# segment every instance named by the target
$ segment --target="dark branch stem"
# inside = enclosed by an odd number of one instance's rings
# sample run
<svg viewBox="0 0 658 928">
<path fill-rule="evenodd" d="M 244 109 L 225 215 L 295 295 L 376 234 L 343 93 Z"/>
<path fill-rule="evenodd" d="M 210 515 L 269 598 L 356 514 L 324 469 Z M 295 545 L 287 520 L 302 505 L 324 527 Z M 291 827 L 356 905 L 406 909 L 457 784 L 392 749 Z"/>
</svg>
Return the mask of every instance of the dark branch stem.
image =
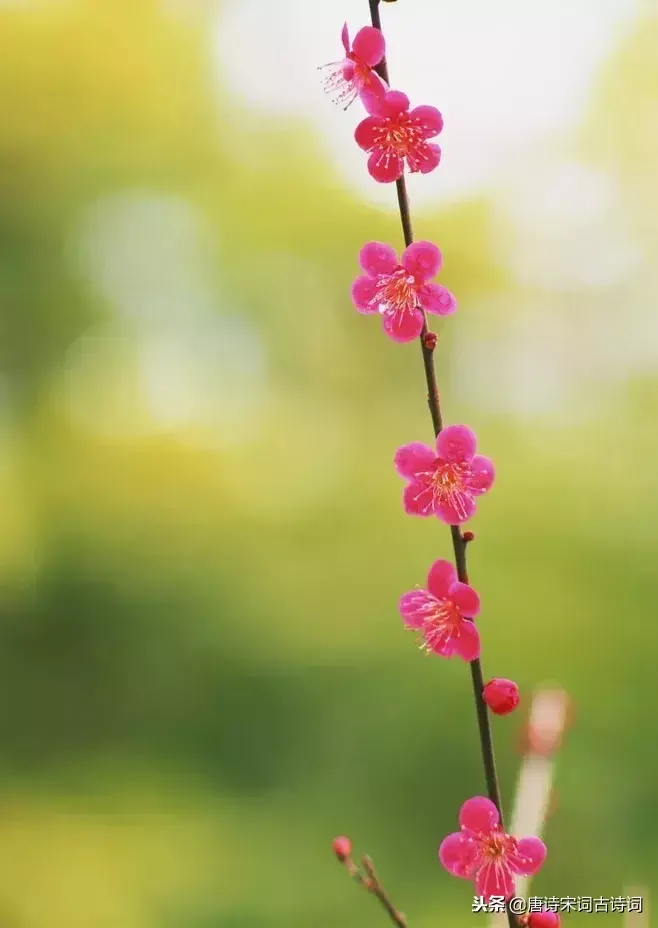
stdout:
<svg viewBox="0 0 658 928">
<path fill-rule="evenodd" d="M 470 663 L 474 699 L 485 778 L 489 797 L 498 809 L 501 826 L 504 826 L 503 812 L 495 758 L 489 714 L 482 695 L 484 681 L 481 663 L 479 659 Z M 434 356 L 434 347 L 426 337 L 428 333 L 426 314 L 419 339 L 426 381 L 428 404 L 435 436 L 439 434 L 443 426 Z M 404 174 L 396 183 L 398 203 L 405 245 L 409 246 L 414 241 L 408 194 Z M 459 580 L 464 583 L 468 583 L 466 556 L 466 545 L 459 526 L 450 526 L 455 562 Z M 381 30 L 379 0 L 369 0 L 370 13 L 372 25 Z M 384 58 L 376 70 L 390 87 L 387 62 Z M 518 928 L 518 923 L 514 915 L 508 911 L 509 928 Z"/>
</svg>

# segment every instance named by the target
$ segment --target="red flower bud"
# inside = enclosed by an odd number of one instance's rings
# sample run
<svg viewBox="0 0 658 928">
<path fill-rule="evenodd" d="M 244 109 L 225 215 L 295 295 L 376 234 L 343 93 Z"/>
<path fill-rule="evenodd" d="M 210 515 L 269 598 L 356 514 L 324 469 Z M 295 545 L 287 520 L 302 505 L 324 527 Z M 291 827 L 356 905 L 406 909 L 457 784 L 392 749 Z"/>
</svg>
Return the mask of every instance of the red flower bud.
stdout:
<svg viewBox="0 0 658 928">
<path fill-rule="evenodd" d="M 429 331 L 423 336 L 423 344 L 426 349 L 433 351 L 436 347 L 438 341 L 438 337 L 436 333 Z"/>
<path fill-rule="evenodd" d="M 505 715 L 513 711 L 517 706 L 519 702 L 519 688 L 515 682 L 504 678 L 493 678 L 490 682 L 486 684 L 483 690 L 483 697 L 486 704 L 493 713 L 499 715 Z"/>
<path fill-rule="evenodd" d="M 474 541 L 476 536 L 474 532 L 469 530 L 462 533 L 462 539 L 464 543 L 468 543 Z"/>
<path fill-rule="evenodd" d="M 332 847 L 335 854 L 339 861 L 343 862 L 350 856 L 352 848 L 352 844 L 349 838 L 344 836 L 339 836 L 334 839 L 332 843 Z"/>
<path fill-rule="evenodd" d="M 542 912 L 529 913 L 527 923 L 528 928 L 560 928 L 561 922 L 560 916 L 555 911 L 546 911 Z"/>
</svg>

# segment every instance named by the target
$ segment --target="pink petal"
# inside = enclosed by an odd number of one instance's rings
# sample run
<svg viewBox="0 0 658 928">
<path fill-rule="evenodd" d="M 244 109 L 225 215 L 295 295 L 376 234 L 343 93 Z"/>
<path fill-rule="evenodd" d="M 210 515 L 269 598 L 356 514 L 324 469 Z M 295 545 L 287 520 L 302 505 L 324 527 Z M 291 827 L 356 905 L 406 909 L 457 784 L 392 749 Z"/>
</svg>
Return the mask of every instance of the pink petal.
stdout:
<svg viewBox="0 0 658 928">
<path fill-rule="evenodd" d="M 430 593 L 438 599 L 447 599 L 450 588 L 454 585 L 457 578 L 457 571 L 453 564 L 446 560 L 437 560 L 432 565 L 429 571 L 427 579 L 427 587 Z"/>
<path fill-rule="evenodd" d="M 429 241 L 417 241 L 406 248 L 401 257 L 400 264 L 420 282 L 423 283 L 436 275 L 442 265 L 442 255 L 438 247 Z"/>
<path fill-rule="evenodd" d="M 443 126 L 443 118 L 440 112 L 435 107 L 429 106 L 419 106 L 411 110 L 409 114 L 410 118 L 422 128 L 425 139 L 438 135 L 442 130 Z"/>
<path fill-rule="evenodd" d="M 502 896 L 507 900 L 515 895 L 515 887 L 513 875 L 507 863 L 503 858 L 487 861 L 477 873 L 475 884 L 476 894 L 483 897 L 487 900 L 494 896 Z"/>
<path fill-rule="evenodd" d="M 399 611 L 405 623 L 408 627 L 417 629 L 421 628 L 428 613 L 436 604 L 435 600 L 424 590 L 417 590 L 404 594 L 399 601 Z"/>
<path fill-rule="evenodd" d="M 398 473 L 405 478 L 414 479 L 419 475 L 433 470 L 436 459 L 434 451 L 425 444 L 418 442 L 414 442 L 400 447 L 396 452 L 394 459 L 394 465 Z"/>
<path fill-rule="evenodd" d="M 509 861 L 514 872 L 523 875 L 533 875 L 540 869 L 544 862 L 547 855 L 547 849 L 543 842 L 537 837 L 529 837 L 521 839 L 517 843 L 517 852 L 513 859 Z"/>
<path fill-rule="evenodd" d="M 377 281 L 371 277 L 360 276 L 353 283 L 351 289 L 351 298 L 356 308 L 362 313 L 369 314 L 378 312 L 378 304 L 376 300 L 377 294 Z"/>
<path fill-rule="evenodd" d="M 397 181 L 403 174 L 404 166 L 402 158 L 398 155 L 387 151 L 377 150 L 372 152 L 367 164 L 367 168 L 371 176 L 377 181 L 381 183 L 391 183 Z"/>
<path fill-rule="evenodd" d="M 354 136 L 357 143 L 362 150 L 369 151 L 376 146 L 375 136 L 378 131 L 381 127 L 381 118 L 374 116 L 368 116 L 357 125 Z"/>
<path fill-rule="evenodd" d="M 422 313 L 418 308 L 411 312 L 406 310 L 383 314 L 383 326 L 386 333 L 394 340 L 400 343 L 406 343 L 415 339 L 420 335 L 424 322 L 424 318 Z"/>
<path fill-rule="evenodd" d="M 359 254 L 359 264 L 372 278 L 382 275 L 389 275 L 393 273 L 398 266 L 398 260 L 395 250 L 388 244 L 373 241 L 364 245 Z"/>
<path fill-rule="evenodd" d="M 388 88 L 384 81 L 379 76 L 376 72 L 371 71 L 365 83 L 359 92 L 359 95 L 366 111 L 369 115 L 378 117 L 382 120 L 387 118 L 385 99 Z"/>
<path fill-rule="evenodd" d="M 462 805 L 459 815 L 459 823 L 461 827 L 480 834 L 489 835 L 498 824 L 500 819 L 499 813 L 494 803 L 489 798 L 478 796 L 468 800 Z"/>
<path fill-rule="evenodd" d="M 458 654 L 465 661 L 470 662 L 477 660 L 480 656 L 481 648 L 479 631 L 473 622 L 466 619 L 460 623 L 457 635 L 453 636 L 452 640 L 454 653 Z"/>
<path fill-rule="evenodd" d="M 437 284 L 429 283 L 418 289 L 417 293 L 419 302 L 425 311 L 437 315 L 446 316 L 455 312 L 457 308 L 457 303 L 455 298 L 447 288 Z"/>
<path fill-rule="evenodd" d="M 437 506 L 435 513 L 439 519 L 449 526 L 460 525 L 468 521 L 474 514 L 476 510 L 476 505 L 474 501 L 471 497 L 463 497 L 460 501 L 459 508 L 449 503 L 444 503 Z"/>
<path fill-rule="evenodd" d="M 359 91 L 359 96 L 365 109 L 368 114 L 376 116 L 382 114 L 383 102 L 387 87 L 378 75 L 372 70 L 364 81 L 363 85 Z"/>
<path fill-rule="evenodd" d="M 381 30 L 371 26 L 366 26 L 359 30 L 355 36 L 352 45 L 352 50 L 355 56 L 361 61 L 371 67 L 378 65 L 384 56 L 385 52 L 385 40 Z"/>
<path fill-rule="evenodd" d="M 342 65 L 342 72 L 344 80 L 348 83 L 352 82 L 354 80 L 356 68 L 354 63 L 351 59 L 346 59 Z"/>
<path fill-rule="evenodd" d="M 414 515 L 424 517 L 428 517 L 435 514 L 435 499 L 432 485 L 418 481 L 414 481 L 407 486 L 403 492 L 403 504 L 405 512 L 410 515 Z"/>
<path fill-rule="evenodd" d="M 480 495 L 488 491 L 494 482 L 495 476 L 495 471 L 494 466 L 491 460 L 481 455 L 475 455 L 471 462 L 471 468 L 473 472 L 473 476 L 469 482 L 469 487 L 475 495 Z"/>
<path fill-rule="evenodd" d="M 445 461 L 455 463 L 471 461 L 475 453 L 477 445 L 477 440 L 473 431 L 465 425 L 454 425 L 445 427 L 439 434 L 436 441 L 437 455 Z"/>
<path fill-rule="evenodd" d="M 436 631 L 431 637 L 431 643 L 430 647 L 433 654 L 449 659 L 455 654 L 455 647 L 456 637 L 451 629 L 443 629 L 437 635 Z M 426 641 L 429 645 L 428 637 L 426 634 Z"/>
<path fill-rule="evenodd" d="M 441 158 L 441 150 L 438 145 L 430 143 L 426 146 L 423 159 L 421 161 L 418 169 L 421 173 L 425 174 L 429 173 L 439 165 Z"/>
<path fill-rule="evenodd" d="M 349 38 L 348 25 L 346 21 L 341 31 L 341 40 L 346 54 L 348 54 L 350 50 Z"/>
<path fill-rule="evenodd" d="M 478 857 L 478 845 L 472 838 L 460 832 L 449 834 L 442 842 L 438 852 L 439 859 L 444 868 L 454 876 L 467 879 L 472 878 Z"/>
<path fill-rule="evenodd" d="M 462 615 L 468 618 L 473 618 L 477 616 L 480 610 L 480 598 L 474 589 L 468 585 L 458 581 L 453 583 L 450 587 L 447 596 L 458 608 Z"/>
<path fill-rule="evenodd" d="M 409 99 L 403 92 L 392 90 L 387 92 L 384 98 L 385 111 L 387 116 L 392 117 L 399 115 L 408 110 L 410 103 Z"/>
</svg>

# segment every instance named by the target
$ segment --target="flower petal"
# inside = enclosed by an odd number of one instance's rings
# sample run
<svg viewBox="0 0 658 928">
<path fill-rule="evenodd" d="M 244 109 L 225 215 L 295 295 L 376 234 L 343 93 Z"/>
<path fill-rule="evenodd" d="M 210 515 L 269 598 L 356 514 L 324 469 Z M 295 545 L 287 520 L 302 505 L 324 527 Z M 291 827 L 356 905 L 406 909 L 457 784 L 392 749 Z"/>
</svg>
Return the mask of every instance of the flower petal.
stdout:
<svg viewBox="0 0 658 928">
<path fill-rule="evenodd" d="M 389 245 L 384 243 L 373 241 L 363 246 L 359 254 L 359 263 L 364 271 L 374 278 L 380 275 L 389 275 L 393 273 L 398 266 L 398 260 L 395 250 Z"/>
<path fill-rule="evenodd" d="M 416 107 L 410 111 L 409 116 L 423 131 L 423 138 L 427 139 L 436 136 L 442 131 L 443 125 L 443 118 L 439 110 L 432 106 L 423 106 Z"/>
<path fill-rule="evenodd" d="M 424 321 L 423 313 L 418 309 L 414 309 L 413 311 L 403 310 L 383 314 L 383 326 L 386 333 L 394 340 L 400 343 L 406 343 L 415 339 L 420 335 Z"/>
<path fill-rule="evenodd" d="M 441 158 L 441 150 L 439 146 L 435 144 L 430 143 L 425 146 L 423 153 L 423 156 L 418 165 L 418 170 L 423 174 L 429 173 L 439 165 Z"/>
<path fill-rule="evenodd" d="M 396 181 L 403 175 L 404 165 L 402 158 L 395 153 L 385 150 L 375 150 L 371 154 L 367 164 L 368 171 L 373 179 L 381 183 L 391 183 Z"/>
<path fill-rule="evenodd" d="M 424 282 L 435 276 L 440 269 L 442 262 L 442 254 L 436 245 L 428 241 L 417 241 L 406 248 L 401 257 L 400 262 L 402 266 L 420 282 Z"/>
<path fill-rule="evenodd" d="M 398 473 L 405 478 L 412 479 L 433 470 L 436 459 L 434 451 L 428 446 L 419 442 L 414 442 L 397 448 L 394 459 L 394 465 Z"/>
<path fill-rule="evenodd" d="M 399 115 L 408 110 L 410 103 L 409 98 L 402 92 L 394 90 L 389 90 L 384 97 L 384 102 L 385 112 L 387 116 L 392 117 Z"/>
<path fill-rule="evenodd" d="M 428 517 L 435 514 L 435 496 L 433 488 L 428 482 L 414 481 L 405 488 L 403 495 L 403 504 L 405 512 L 410 515 L 414 515 L 424 517 Z"/>
<path fill-rule="evenodd" d="M 432 283 L 428 283 L 417 290 L 418 300 L 425 311 L 436 315 L 445 316 L 452 314 L 457 310 L 457 302 L 455 298 L 449 290 L 441 285 Z"/>
<path fill-rule="evenodd" d="M 453 647 L 454 653 L 458 654 L 464 661 L 471 662 L 479 658 L 481 649 L 479 631 L 473 622 L 465 618 L 459 625 L 457 633 L 453 637 Z"/>
<path fill-rule="evenodd" d="M 444 628 L 439 631 L 433 630 L 431 634 L 425 634 L 426 643 L 433 654 L 449 659 L 454 655 L 456 638 L 452 629 L 448 628 Z"/>
<path fill-rule="evenodd" d="M 387 86 L 375 72 L 371 71 L 364 79 L 361 87 L 358 92 L 361 101 L 367 113 L 374 116 L 381 115 L 382 111 L 384 97 L 387 90 Z"/>
<path fill-rule="evenodd" d="M 349 34 L 347 21 L 345 22 L 341 31 L 341 41 L 343 45 L 346 54 L 348 54 L 350 50 Z"/>
<path fill-rule="evenodd" d="M 477 843 L 470 837 L 461 832 L 449 834 L 442 842 L 438 851 L 439 860 L 445 869 L 454 876 L 466 879 L 472 878 L 478 859 L 479 851 Z"/>
<path fill-rule="evenodd" d="M 453 564 L 446 560 L 437 560 L 431 565 L 427 578 L 427 587 L 430 593 L 438 599 L 447 599 L 450 588 L 455 585 L 457 577 L 457 571 Z"/>
<path fill-rule="evenodd" d="M 465 801 L 459 812 L 459 822 L 460 826 L 476 833 L 488 835 L 499 824 L 500 816 L 494 803 L 486 797 L 477 796 Z"/>
<path fill-rule="evenodd" d="M 353 40 L 352 47 L 352 51 L 357 58 L 368 66 L 373 67 L 380 63 L 385 53 L 385 40 L 381 31 L 373 26 L 365 26 L 357 32 Z"/>
<path fill-rule="evenodd" d="M 515 895 L 515 885 L 513 876 L 508 864 L 502 857 L 494 860 L 488 860 L 478 871 L 475 882 L 475 888 L 478 896 L 483 896 L 486 901 L 495 896 L 501 896 L 505 899 L 509 899 Z"/>
<path fill-rule="evenodd" d="M 463 524 L 468 521 L 475 513 L 476 509 L 476 505 L 472 497 L 467 497 L 462 494 L 458 507 L 450 503 L 443 503 L 437 506 L 435 512 L 436 516 L 446 524 L 450 526 Z"/>
<path fill-rule="evenodd" d="M 362 150 L 369 151 L 375 147 L 376 143 L 376 137 L 381 128 L 381 121 L 380 117 L 372 115 L 367 117 L 358 124 L 355 130 L 354 137 L 357 144 Z"/>
<path fill-rule="evenodd" d="M 414 590 L 403 595 L 399 602 L 399 611 L 405 623 L 408 627 L 418 629 L 422 627 L 424 622 L 428 615 L 436 606 L 436 600 L 424 590 Z"/>
<path fill-rule="evenodd" d="M 523 875 L 533 875 L 540 869 L 544 862 L 547 855 L 547 849 L 543 842 L 537 837 L 528 837 L 522 839 L 517 842 L 516 854 L 512 857 L 510 854 L 510 865 L 514 872 Z"/>
<path fill-rule="evenodd" d="M 358 311 L 365 314 L 378 313 L 378 305 L 376 301 L 377 293 L 377 281 L 371 277 L 359 276 L 353 283 L 351 289 L 351 298 Z"/>
<path fill-rule="evenodd" d="M 480 598 L 474 589 L 468 585 L 458 581 L 451 585 L 447 595 L 450 600 L 457 606 L 462 615 L 469 619 L 477 616 L 480 610 Z"/>
<path fill-rule="evenodd" d="M 495 478 L 495 471 L 493 463 L 490 459 L 481 455 L 476 455 L 472 458 L 471 465 L 473 475 L 469 483 L 469 487 L 475 495 L 480 495 L 485 493 L 489 490 L 493 483 Z"/>
<path fill-rule="evenodd" d="M 436 443 L 437 454 L 442 460 L 453 463 L 469 462 L 475 454 L 477 443 L 475 433 L 465 425 L 452 425 L 442 429 L 437 438 Z"/>
</svg>

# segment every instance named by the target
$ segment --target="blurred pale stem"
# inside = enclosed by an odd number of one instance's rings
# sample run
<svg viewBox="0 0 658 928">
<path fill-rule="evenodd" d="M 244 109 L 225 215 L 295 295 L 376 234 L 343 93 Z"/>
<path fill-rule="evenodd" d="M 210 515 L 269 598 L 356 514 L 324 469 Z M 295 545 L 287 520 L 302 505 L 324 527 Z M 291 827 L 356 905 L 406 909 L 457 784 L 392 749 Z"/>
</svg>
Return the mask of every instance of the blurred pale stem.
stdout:
<svg viewBox="0 0 658 928">
<path fill-rule="evenodd" d="M 626 912 L 624 923 L 625 928 L 649 928 L 650 924 L 649 899 L 649 894 L 646 887 L 630 887 L 625 890 L 624 897 L 640 897 L 643 901 L 642 906 L 644 911 L 640 912 Z"/>
</svg>

